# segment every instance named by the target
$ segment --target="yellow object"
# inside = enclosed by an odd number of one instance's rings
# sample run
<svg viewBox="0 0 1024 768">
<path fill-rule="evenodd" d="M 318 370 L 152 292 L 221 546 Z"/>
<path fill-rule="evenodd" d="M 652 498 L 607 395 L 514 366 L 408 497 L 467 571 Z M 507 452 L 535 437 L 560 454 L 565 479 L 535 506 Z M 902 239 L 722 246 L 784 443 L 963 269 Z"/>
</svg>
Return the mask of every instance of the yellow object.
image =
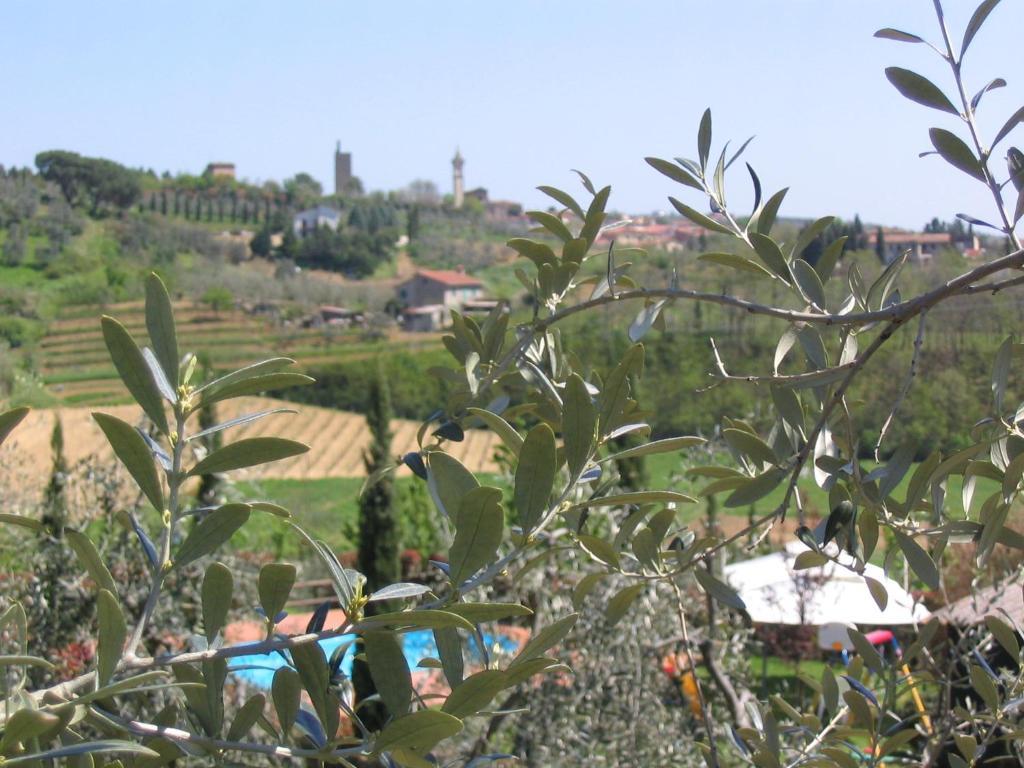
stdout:
<svg viewBox="0 0 1024 768">
<path fill-rule="evenodd" d="M 698 689 L 696 679 L 692 671 L 687 670 L 681 673 L 679 682 L 682 693 L 688 702 L 692 713 L 696 717 L 700 717 L 702 713 L 700 703 L 700 698 Z"/>
<path fill-rule="evenodd" d="M 932 724 L 923 704 L 922 699 L 907 664 L 903 664 L 902 670 L 907 679 L 914 702 L 926 731 L 930 735 L 933 733 Z"/>
</svg>

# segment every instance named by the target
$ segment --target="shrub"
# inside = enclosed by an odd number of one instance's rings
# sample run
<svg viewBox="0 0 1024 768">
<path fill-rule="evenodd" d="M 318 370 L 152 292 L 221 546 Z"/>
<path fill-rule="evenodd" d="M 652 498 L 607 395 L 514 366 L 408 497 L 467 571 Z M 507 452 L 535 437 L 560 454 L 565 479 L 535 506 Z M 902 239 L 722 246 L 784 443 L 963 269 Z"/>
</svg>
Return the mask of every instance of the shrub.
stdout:
<svg viewBox="0 0 1024 768">
<path fill-rule="evenodd" d="M 715 218 L 671 197 L 682 216 L 735 242 L 736 252 L 705 254 L 705 260 L 774 286 L 772 304 L 681 287 L 677 282 L 637 287 L 624 262 L 595 243 L 605 224 L 610 192 L 581 174 L 586 200 L 544 187 L 566 215 L 529 212 L 546 239 L 515 238 L 508 244 L 534 265 L 526 278 L 537 314 L 510 330 L 508 316 L 497 310 L 480 323 L 453 313 L 453 330 L 443 341 L 452 361 L 435 372 L 448 385 L 443 411 L 422 425 L 416 450 L 401 460 L 425 485 L 452 534 L 439 584 L 397 583 L 368 594 L 364 578 L 291 520 L 287 523 L 326 567 L 344 618 L 328 627 L 326 610 L 315 611 L 302 635 L 276 633 L 296 578 L 293 563 L 268 563 L 259 571 L 258 596 L 267 639 L 240 649 L 223 646 L 222 631 L 235 589 L 231 568 L 215 562 L 205 566 L 199 605 L 170 607 L 203 615 L 192 649 L 162 650 L 145 639 L 173 581 L 212 555 L 254 515 L 288 516 L 276 505 L 256 500 L 191 511 L 181 493 L 188 478 L 300 455 L 306 446 L 270 436 L 240 440 L 208 453 L 193 450 L 192 416 L 206 404 L 307 382 L 282 358 L 269 359 L 209 382 L 197 382 L 194 357 L 180 357 L 167 291 L 155 275 L 147 281 L 147 328 L 153 347 L 144 351 L 114 318 L 102 319 L 105 340 L 120 377 L 152 423 L 145 432 L 103 413 L 95 417 L 154 514 L 132 529 L 150 567 L 145 603 L 135 612 L 88 535 L 76 539 L 75 553 L 93 582 L 98 626 L 95 664 L 90 671 L 53 687 L 26 687 L 20 672 L 7 699 L 1 752 L 13 764 L 115 752 L 134 765 L 182 759 L 222 762 L 227 753 L 341 763 L 379 759 L 403 766 L 428 766 L 470 722 L 516 695 L 551 706 L 555 748 L 521 743 L 518 751 L 542 763 L 568 754 L 578 762 L 673 761 L 694 753 L 673 712 L 635 690 L 657 690 L 635 645 L 672 627 L 684 657 L 708 671 L 690 680 L 699 705 L 697 750 L 709 766 L 739 761 L 758 766 L 853 765 L 885 759 L 966 765 L 1020 759 L 1021 631 L 995 612 L 974 630 L 935 646 L 938 621 L 923 625 L 899 661 L 883 658 L 857 629 L 847 632 L 857 656 L 840 676 L 825 665 L 809 700 L 755 700 L 723 661 L 742 662 L 743 645 L 731 631 L 747 605 L 718 572 L 720 553 L 747 536 L 757 541 L 789 513 L 804 523 L 798 483 L 806 472 L 829 496 L 827 517 L 815 530 L 801 525 L 798 570 L 826 564 L 857 573 L 880 608 L 890 597 L 865 568 L 887 540 L 884 569 L 938 592 L 945 550 L 966 543 L 981 569 L 1000 545 L 1024 550 L 1024 537 L 1007 522 L 1024 476 L 1020 407 L 1009 388 L 1018 346 L 1010 336 L 994 351 L 987 411 L 956 454 L 933 452 L 911 472 L 916 444 L 902 444 L 878 467 L 862 461 L 856 431 L 865 414 L 851 394 L 902 326 L 917 326 L 920 341 L 931 311 L 956 298 L 967 302 L 1020 287 L 1024 256 L 1014 225 L 1024 207 L 1024 155 L 1011 147 L 1008 180 L 990 166 L 962 80 L 962 54 L 997 3 L 986 0 L 971 19 L 960 50 L 954 50 L 937 1 L 944 51 L 959 98 L 956 107 L 938 87 L 907 69 L 890 68 L 886 75 L 901 93 L 938 111 L 962 115 L 974 147 L 939 127 L 930 134 L 937 153 L 993 193 L 997 224 L 1013 250 L 919 293 L 902 295 L 904 257 L 888 265 L 870 282 L 852 268 L 838 281 L 842 239 L 824 244 L 814 266 L 801 257 L 832 218 L 818 219 L 785 249 L 772 231 L 785 191 L 766 197 L 753 167 L 754 213 L 741 217 L 725 204 L 726 169 L 744 150 L 712 160 L 712 119 L 706 111 L 697 132 L 697 160 L 647 158 L 651 166 L 717 212 Z M 671 490 L 623 488 L 612 467 L 625 458 L 680 452 L 705 441 L 695 436 L 653 440 L 620 451 L 617 439 L 651 431 L 638 399 L 647 337 L 686 301 L 732 307 L 779 330 L 771 367 L 756 372 L 749 360 L 711 352 L 713 381 L 759 385 L 770 391 L 771 409 L 754 420 L 724 418 L 720 437 L 732 460 L 691 470 L 708 481 L 700 492 L 735 510 L 778 492 L 778 504 L 728 536 L 710 520 L 705 532 L 683 519 L 680 508 L 696 500 Z M 637 307 L 626 348 L 607 366 L 585 366 L 573 351 L 566 320 L 611 304 Z M 508 455 L 511 493 L 483 484 L 448 449 L 480 422 L 500 436 Z M 228 726 L 224 713 L 228 659 L 240 654 L 284 657 L 270 694 L 251 697 Z M 328 659 L 318 640 L 354 634 L 380 699 L 371 700 L 383 718 L 367 729 L 336 654 Z M 432 633 L 439 653 L 428 662 L 448 684 L 430 705 L 416 696 L 399 638 L 411 629 Z M 486 642 L 481 624 L 538 615 L 528 641 L 514 650 Z M 0 617 L 12 646 L 11 667 L 46 666 L 47 660 L 27 657 L 25 609 L 15 604 Z M 921 664 L 942 693 L 928 712 L 907 700 L 910 663 Z M 180 690 L 176 706 L 142 716 L 152 688 L 165 684 Z M 587 690 L 554 688 L 550 677 L 566 670 L 557 656 L 582 668 Z M 541 587 L 519 600 L 500 599 L 549 562 Z M 911 394 L 921 347 L 918 342 L 891 411 Z M 603 653 L 618 635 L 609 628 L 630 617 L 622 654 Z M 601 722 L 606 709 L 627 697 L 634 706 L 622 711 L 613 729 Z M 16 409 L 0 415 L 0 440 L 26 415 Z M 45 534 L 37 519 L 6 515 L 3 522 Z M 964 486 L 963 511 L 946 501 L 951 479 Z M 385 599 L 404 607 L 381 614 L 366 608 Z M 918 43 L 909 32 L 881 30 L 880 37 Z M 996 144 L 1022 121 L 1018 111 L 992 143 Z M 472 758 L 477 766 L 505 757 L 490 751 Z M 1017 193 L 1013 210 L 1003 205 L 1000 188 Z M 471 643 L 485 660 L 479 667 L 465 651 Z M 875 446 L 889 446 L 884 424 Z"/>
</svg>

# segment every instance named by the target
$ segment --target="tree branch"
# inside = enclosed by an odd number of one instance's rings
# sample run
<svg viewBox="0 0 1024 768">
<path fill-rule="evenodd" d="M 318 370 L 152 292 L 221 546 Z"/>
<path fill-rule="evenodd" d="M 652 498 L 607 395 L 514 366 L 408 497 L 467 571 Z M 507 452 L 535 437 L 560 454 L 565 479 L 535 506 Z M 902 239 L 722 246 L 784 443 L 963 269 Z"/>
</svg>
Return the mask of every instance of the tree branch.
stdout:
<svg viewBox="0 0 1024 768">
<path fill-rule="evenodd" d="M 536 320 L 532 326 L 535 332 L 543 331 L 568 317 L 597 307 L 624 301 L 658 299 L 689 300 L 717 304 L 741 309 L 751 314 L 772 317 L 789 321 L 829 326 L 865 325 L 876 322 L 905 320 L 954 295 L 969 295 L 992 288 L 973 287 L 979 280 L 1004 270 L 1024 267 L 1024 250 L 1018 248 L 1014 252 L 974 268 L 919 296 L 892 305 L 883 309 L 845 314 L 799 311 L 761 304 L 732 296 L 678 288 L 637 289 L 587 300 L 565 308 L 545 318 Z"/>
</svg>

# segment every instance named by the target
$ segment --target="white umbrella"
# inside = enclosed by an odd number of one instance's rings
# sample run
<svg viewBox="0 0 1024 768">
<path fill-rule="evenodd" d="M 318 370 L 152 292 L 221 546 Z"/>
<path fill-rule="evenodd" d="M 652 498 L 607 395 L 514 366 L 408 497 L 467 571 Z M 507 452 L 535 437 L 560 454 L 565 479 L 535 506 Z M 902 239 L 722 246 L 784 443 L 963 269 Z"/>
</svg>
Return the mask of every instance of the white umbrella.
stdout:
<svg viewBox="0 0 1024 768">
<path fill-rule="evenodd" d="M 760 557 L 727 565 L 724 570 L 725 579 L 736 589 L 746 605 L 750 617 L 755 623 L 819 626 L 832 623 L 887 626 L 912 624 L 926 620 L 930 613 L 896 582 L 886 576 L 881 568 L 868 563 L 864 573 L 882 584 L 888 593 L 888 601 L 884 612 L 875 602 L 862 576 L 830 562 L 822 566 L 795 571 L 793 565 L 797 555 L 808 549 L 800 542 L 791 542 L 784 550 Z"/>
</svg>

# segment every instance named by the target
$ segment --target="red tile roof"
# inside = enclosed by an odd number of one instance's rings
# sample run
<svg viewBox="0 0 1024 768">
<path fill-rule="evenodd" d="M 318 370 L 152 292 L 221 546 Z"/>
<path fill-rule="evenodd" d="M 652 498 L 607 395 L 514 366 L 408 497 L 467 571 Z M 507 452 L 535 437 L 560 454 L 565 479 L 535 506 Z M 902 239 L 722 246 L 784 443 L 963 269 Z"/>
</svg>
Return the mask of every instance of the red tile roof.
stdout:
<svg viewBox="0 0 1024 768">
<path fill-rule="evenodd" d="M 883 238 L 886 244 L 890 245 L 905 244 L 935 244 L 939 245 L 952 243 L 952 235 L 948 233 L 921 233 L 883 229 Z M 874 245 L 877 240 L 877 231 L 868 232 L 868 243 Z"/>
<path fill-rule="evenodd" d="M 451 270 L 431 270 L 421 269 L 416 272 L 416 277 L 421 277 L 453 287 L 482 287 L 482 282 L 462 272 Z"/>
</svg>

